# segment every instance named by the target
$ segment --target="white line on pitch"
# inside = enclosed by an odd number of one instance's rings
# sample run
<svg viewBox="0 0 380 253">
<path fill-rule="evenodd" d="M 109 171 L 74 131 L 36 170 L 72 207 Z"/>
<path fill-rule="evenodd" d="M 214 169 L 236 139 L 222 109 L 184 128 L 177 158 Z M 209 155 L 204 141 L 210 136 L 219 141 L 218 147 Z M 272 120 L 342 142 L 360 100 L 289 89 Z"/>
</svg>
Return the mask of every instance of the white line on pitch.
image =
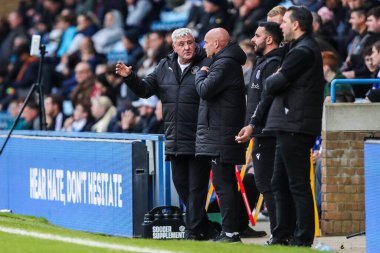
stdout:
<svg viewBox="0 0 380 253">
<path fill-rule="evenodd" d="M 0 226 L 0 232 L 3 232 L 13 234 L 30 237 L 48 240 L 58 241 L 86 246 L 102 248 L 106 249 L 126 251 L 132 252 L 145 253 L 180 253 L 178 252 L 149 248 L 133 246 L 100 242 L 95 241 L 86 239 L 81 239 L 69 237 L 55 235 L 29 231 L 20 229 L 9 228 Z"/>
</svg>

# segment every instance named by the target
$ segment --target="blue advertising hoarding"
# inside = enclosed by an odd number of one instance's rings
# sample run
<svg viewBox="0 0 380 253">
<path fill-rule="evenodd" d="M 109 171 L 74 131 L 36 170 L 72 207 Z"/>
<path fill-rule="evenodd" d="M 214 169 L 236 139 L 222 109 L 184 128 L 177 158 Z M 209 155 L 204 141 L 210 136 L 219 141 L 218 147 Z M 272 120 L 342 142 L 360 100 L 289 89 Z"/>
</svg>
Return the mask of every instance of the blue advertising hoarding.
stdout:
<svg viewBox="0 0 380 253">
<path fill-rule="evenodd" d="M 148 210 L 147 197 L 143 199 L 134 199 L 136 189 L 133 180 L 136 176 L 134 172 L 139 171 L 140 175 L 147 174 L 147 154 L 146 147 L 141 141 L 120 139 L 120 135 L 110 135 L 103 138 L 94 138 L 94 134 L 86 136 L 65 134 L 61 136 L 52 136 L 48 134 L 37 136 L 18 134 L 16 132 L 9 142 L 0 158 L 0 209 L 10 209 L 13 213 L 44 217 L 54 224 L 73 229 L 92 232 L 131 237 L 135 235 L 134 224 L 141 225 L 142 219 L 137 224 L 134 220 L 138 216 L 140 220 L 144 213 L 136 214 L 134 210 Z M 147 179 L 140 180 L 139 184 L 147 183 Z M 141 204 L 144 208 L 136 208 Z M 136 206 L 132 206 L 134 201 Z M 0 141 L 4 141 L 4 137 Z"/>
<path fill-rule="evenodd" d="M 366 243 L 367 253 L 376 253 L 380 252 L 380 246 L 379 242 L 380 238 L 380 232 L 378 224 L 380 219 L 380 203 L 379 199 L 380 193 L 380 140 L 366 140 L 364 146 L 364 154 L 365 176 L 365 214 L 366 236 Z"/>
</svg>

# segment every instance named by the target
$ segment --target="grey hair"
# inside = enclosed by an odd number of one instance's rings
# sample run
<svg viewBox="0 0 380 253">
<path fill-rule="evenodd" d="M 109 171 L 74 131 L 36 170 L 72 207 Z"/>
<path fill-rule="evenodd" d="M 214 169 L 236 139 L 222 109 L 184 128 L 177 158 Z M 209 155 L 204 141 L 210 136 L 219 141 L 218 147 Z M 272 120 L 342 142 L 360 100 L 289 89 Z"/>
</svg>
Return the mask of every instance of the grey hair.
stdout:
<svg viewBox="0 0 380 253">
<path fill-rule="evenodd" d="M 173 43 L 175 43 L 178 37 L 191 36 L 194 40 L 194 35 L 192 33 L 191 29 L 187 28 L 180 28 L 175 30 L 174 30 L 171 36 L 172 38 Z"/>
</svg>

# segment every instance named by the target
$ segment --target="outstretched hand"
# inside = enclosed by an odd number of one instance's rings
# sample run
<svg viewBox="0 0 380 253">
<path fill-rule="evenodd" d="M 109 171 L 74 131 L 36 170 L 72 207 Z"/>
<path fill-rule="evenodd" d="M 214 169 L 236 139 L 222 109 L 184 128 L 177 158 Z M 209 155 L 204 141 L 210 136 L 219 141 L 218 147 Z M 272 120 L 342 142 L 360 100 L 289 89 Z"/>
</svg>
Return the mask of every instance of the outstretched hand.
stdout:
<svg viewBox="0 0 380 253">
<path fill-rule="evenodd" d="M 246 125 L 248 126 L 243 127 L 240 131 L 236 137 L 235 135 L 235 141 L 237 141 L 239 143 L 243 143 L 249 141 L 253 132 L 253 127 L 250 125 Z"/>
<path fill-rule="evenodd" d="M 123 63 L 120 61 L 118 62 L 117 62 L 115 71 L 116 73 L 117 74 L 123 77 L 128 77 L 132 72 L 132 68 L 131 66 L 127 66 Z"/>
</svg>

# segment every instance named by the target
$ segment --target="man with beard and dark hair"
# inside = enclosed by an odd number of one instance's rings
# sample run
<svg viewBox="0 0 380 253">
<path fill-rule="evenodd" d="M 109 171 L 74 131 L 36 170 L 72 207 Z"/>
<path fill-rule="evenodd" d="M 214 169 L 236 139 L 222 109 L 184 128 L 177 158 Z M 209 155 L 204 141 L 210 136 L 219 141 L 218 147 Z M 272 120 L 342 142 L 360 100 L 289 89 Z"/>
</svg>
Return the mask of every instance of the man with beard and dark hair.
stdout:
<svg viewBox="0 0 380 253">
<path fill-rule="evenodd" d="M 217 236 L 218 231 L 216 231 L 207 217 L 205 209 L 210 167 L 210 160 L 205 157 L 195 157 L 195 142 L 199 103 L 199 96 L 195 88 L 195 75 L 202 65 L 207 65 L 204 51 L 197 47 L 194 37 L 190 29 L 180 28 L 172 33 L 174 53 L 161 60 L 153 72 L 140 81 L 132 68 L 120 62 L 116 66 L 116 73 L 123 77 L 125 82 L 138 96 L 146 98 L 156 94 L 162 101 L 164 126 L 166 139 L 165 152 L 171 162 L 173 182 L 180 197 L 186 206 L 186 228 L 185 239 L 202 240 L 211 239 Z"/>
<path fill-rule="evenodd" d="M 277 225 L 274 229 L 272 244 L 280 244 L 310 247 L 313 243 L 315 226 L 314 221 L 314 206 L 310 183 L 310 151 L 317 136 L 321 134 L 324 82 L 321 53 L 317 43 L 312 37 L 312 14 L 304 7 L 293 7 L 285 13 L 281 27 L 285 42 L 289 42 L 289 49 L 278 71 L 266 79 L 263 93 L 275 97 L 269 111 L 264 131 L 276 133 L 276 143 L 275 164 L 272 181 L 272 189 L 275 196 L 276 205 Z M 291 218 L 295 217 L 296 221 Z"/>
<path fill-rule="evenodd" d="M 208 158 L 212 169 L 215 189 L 220 201 L 220 209 L 222 217 L 222 231 L 216 241 L 221 242 L 240 242 L 239 232 L 247 226 L 244 223 L 244 228 L 239 225 L 239 215 L 243 215 L 244 211 L 239 214 L 239 195 L 237 187 L 237 181 L 235 177 L 235 165 L 245 164 L 245 145 L 236 143 L 234 139 L 235 134 L 243 127 L 246 106 L 245 99 L 245 87 L 242 66 L 245 62 L 247 57 L 243 50 L 235 43 L 230 43 L 230 37 L 228 32 L 222 28 L 216 28 L 209 31 L 206 35 L 204 40 L 207 57 L 212 58 L 212 64 L 208 67 L 204 65 L 196 75 L 196 89 L 201 99 L 199 109 L 196 143 L 196 156 Z"/>
<path fill-rule="evenodd" d="M 262 133 L 270 106 L 273 100 L 273 96 L 263 97 L 262 92 L 265 84 L 265 80 L 279 68 L 283 52 L 283 48 L 278 48 L 283 39 L 282 33 L 279 24 L 272 22 L 262 22 L 257 29 L 254 36 L 251 40 L 257 55 L 262 55 L 256 60 L 255 68 L 252 73 L 249 87 L 247 93 L 247 104 L 246 125 L 250 124 L 241 130 L 235 140 L 239 142 L 249 141 L 252 135 L 254 136 L 254 144 L 252 154 L 254 169 L 255 181 L 258 189 L 263 196 L 268 212 L 270 220 L 270 228 L 272 234 L 276 224 L 276 214 L 275 201 L 271 186 L 271 181 L 273 173 L 276 139 L 274 134 Z"/>
</svg>

